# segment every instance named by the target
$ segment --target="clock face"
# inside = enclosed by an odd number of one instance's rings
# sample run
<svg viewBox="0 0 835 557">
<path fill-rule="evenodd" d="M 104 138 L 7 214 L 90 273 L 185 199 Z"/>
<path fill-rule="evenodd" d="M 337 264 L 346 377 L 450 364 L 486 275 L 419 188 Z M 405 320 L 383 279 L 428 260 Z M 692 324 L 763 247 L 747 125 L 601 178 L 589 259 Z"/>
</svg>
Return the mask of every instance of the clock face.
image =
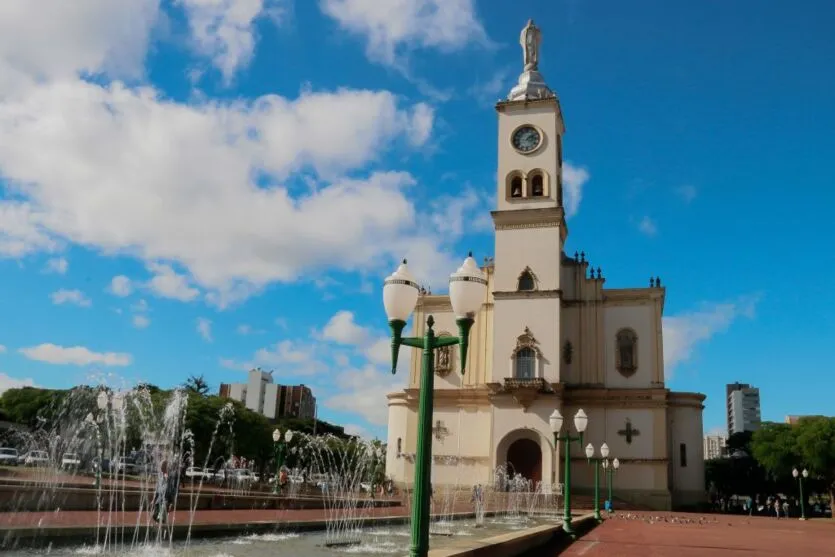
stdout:
<svg viewBox="0 0 835 557">
<path fill-rule="evenodd" d="M 513 147 L 522 153 L 529 153 L 535 150 L 539 147 L 542 138 L 540 132 L 535 128 L 531 126 L 522 126 L 513 133 L 511 140 Z"/>
</svg>

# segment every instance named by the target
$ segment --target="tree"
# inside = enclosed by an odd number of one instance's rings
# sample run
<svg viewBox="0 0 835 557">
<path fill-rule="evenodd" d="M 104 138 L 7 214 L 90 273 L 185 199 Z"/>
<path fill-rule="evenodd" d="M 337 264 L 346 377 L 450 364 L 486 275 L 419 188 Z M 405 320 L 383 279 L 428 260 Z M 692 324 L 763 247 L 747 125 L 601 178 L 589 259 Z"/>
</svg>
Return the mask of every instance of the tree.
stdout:
<svg viewBox="0 0 835 557">
<path fill-rule="evenodd" d="M 191 375 L 183 385 L 185 389 L 201 396 L 209 396 L 210 388 L 203 375 Z"/>
<path fill-rule="evenodd" d="M 751 446 L 753 455 L 759 463 L 775 477 L 790 478 L 793 467 L 809 469 L 810 477 L 821 481 L 830 497 L 830 505 L 835 515 L 835 418 L 815 416 L 802 418 L 795 424 L 766 423 L 753 435 Z"/>
</svg>

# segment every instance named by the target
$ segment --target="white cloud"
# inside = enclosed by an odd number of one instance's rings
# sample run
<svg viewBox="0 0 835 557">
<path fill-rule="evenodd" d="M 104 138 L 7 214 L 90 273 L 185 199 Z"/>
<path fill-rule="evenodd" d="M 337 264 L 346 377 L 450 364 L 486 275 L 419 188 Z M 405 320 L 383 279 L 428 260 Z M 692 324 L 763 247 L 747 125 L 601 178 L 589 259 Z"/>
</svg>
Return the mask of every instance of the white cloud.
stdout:
<svg viewBox="0 0 835 557">
<path fill-rule="evenodd" d="M 695 186 L 689 185 L 683 185 L 676 188 L 676 192 L 683 201 L 688 204 L 694 200 L 697 196 L 698 192 Z"/>
<path fill-rule="evenodd" d="M 478 82 L 471 86 L 467 91 L 468 95 L 477 99 L 479 103 L 492 106 L 504 95 L 502 94 L 509 91 L 511 86 L 508 81 L 512 71 L 505 67 L 504 69 L 496 70 L 488 80 Z"/>
<path fill-rule="evenodd" d="M 371 424 L 379 426 L 387 424 L 388 408 L 386 395 L 403 388 L 408 378 L 408 372 L 399 371 L 397 375 L 393 375 L 385 369 L 370 365 L 361 368 L 343 370 L 336 375 L 336 383 L 340 391 L 336 394 L 325 399 L 324 405 L 329 408 L 358 414 L 367 420 Z M 398 366 L 406 371 L 409 367 Z M 401 351 L 401 357 L 406 355 Z"/>
<path fill-rule="evenodd" d="M 48 260 L 45 268 L 45 272 L 50 273 L 60 274 L 62 275 L 67 273 L 68 267 L 68 260 L 62 257 L 57 258 L 52 258 Z"/>
<path fill-rule="evenodd" d="M 371 440 L 375 437 L 364 427 L 356 424 L 345 424 L 344 427 L 345 433 L 349 435 L 354 435 L 366 440 Z"/>
<path fill-rule="evenodd" d="M 740 317 L 753 318 L 760 298 L 759 294 L 739 298 L 735 301 L 720 303 L 704 303 L 699 309 L 663 318 L 663 332 L 664 362 L 666 379 L 670 379 L 675 368 L 680 364 L 690 359 L 696 347 L 700 344 L 707 341 L 715 335 L 725 331 Z"/>
<path fill-rule="evenodd" d="M 42 226 L 40 214 L 34 210 L 30 203 L 11 200 L 0 201 L 0 257 L 6 257 L 17 258 L 41 250 L 49 252 L 57 249 L 59 244 Z M 2 84 L 0 84 L 0 95 L 2 92 Z M 0 66 L 0 73 L 2 73 L 2 66 Z"/>
<path fill-rule="evenodd" d="M 0 354 L 6 353 L 7 351 L 7 350 L 6 346 L 2 345 L 0 345 Z"/>
<path fill-rule="evenodd" d="M 114 295 L 120 297 L 125 297 L 129 295 L 133 292 L 133 285 L 131 280 L 127 276 L 121 275 L 113 277 L 107 290 Z"/>
<path fill-rule="evenodd" d="M 206 318 L 198 318 L 196 322 L 196 329 L 199 334 L 204 340 L 208 342 L 212 342 L 212 321 Z"/>
<path fill-rule="evenodd" d="M 135 328 L 142 329 L 147 328 L 150 324 L 150 319 L 148 316 L 141 314 L 137 314 L 132 317 L 132 322 Z"/>
<path fill-rule="evenodd" d="M 188 277 L 178 273 L 170 266 L 156 263 L 150 263 L 147 268 L 155 275 L 147 282 L 147 287 L 153 292 L 159 296 L 182 301 L 189 301 L 193 300 L 200 294 L 199 290 L 190 286 Z"/>
<path fill-rule="evenodd" d="M 564 161 L 562 170 L 562 174 L 564 190 L 564 203 L 566 218 L 570 218 L 577 214 L 582 198 L 584 186 L 590 178 L 590 174 L 586 168 L 574 165 L 568 161 Z"/>
<path fill-rule="evenodd" d="M 639 231 L 645 235 L 650 236 L 655 236 L 657 233 L 657 226 L 653 219 L 648 216 L 644 216 L 638 223 L 638 227 Z"/>
<path fill-rule="evenodd" d="M 80 73 L 99 74 L 122 78 L 137 78 L 142 76 L 150 31 L 158 21 L 160 0 L 75 0 L 68 2 L 61 0 L 4 0 L 0 9 L 0 99 L 4 92 L 18 92 L 39 82 L 72 78 Z"/>
<path fill-rule="evenodd" d="M 357 346 L 365 344 L 369 340 L 370 332 L 367 328 L 357 325 L 354 320 L 354 315 L 352 312 L 343 310 L 336 313 L 328 322 L 322 330 L 321 337 L 325 340 L 332 341 L 340 344 L 357 345 Z"/>
<path fill-rule="evenodd" d="M 426 254 L 424 268 L 433 269 L 440 240 L 428 230 L 415 235 L 416 209 L 405 193 L 416 181 L 406 172 L 379 172 L 360 179 L 338 178 L 341 172 L 366 166 L 400 136 L 410 145 L 427 137 L 429 112 L 421 106 L 402 108 L 392 93 L 368 91 L 304 92 L 296 101 L 268 95 L 253 102 L 187 106 L 160 99 L 153 89 L 130 90 L 116 84 L 105 87 L 79 81 L 66 81 L 39 86 L 23 97 L 0 100 L 0 168 L 28 202 L 0 201 L 0 213 L 15 214 L 11 222 L 0 218 L 0 250 L 13 255 L 51 248 L 61 239 L 83 244 L 106 253 L 136 255 L 161 273 L 150 284 L 158 293 L 184 299 L 195 298 L 197 286 L 217 293 L 213 300 L 243 299 L 271 281 L 292 281 L 305 269 L 328 265 L 352 271 L 402 256 L 406 248 Z M 306 169 L 332 179 L 328 184 L 294 196 L 283 183 Z M 173 271 L 173 263 L 188 271 L 189 285 Z M 258 188 L 254 182 L 265 178 L 274 185 Z M 323 225 L 340 220 L 339 230 Z M 173 278 L 181 288 L 169 291 Z"/>
<path fill-rule="evenodd" d="M 495 199 L 482 193 L 467 185 L 457 195 L 451 196 L 445 195 L 432 200 L 432 212 L 431 217 L 434 228 L 442 235 L 450 235 L 457 238 L 467 233 L 493 232 L 493 225 L 490 211 L 494 205 Z M 449 273 L 453 272 L 455 268 L 445 269 Z"/>
<path fill-rule="evenodd" d="M 99 353 L 82 346 L 65 347 L 49 343 L 20 349 L 20 353 L 32 360 L 55 364 L 68 364 L 80 366 L 86 366 L 92 364 L 98 364 L 106 366 L 127 366 L 131 364 L 132 358 L 130 354 L 125 353 L 109 352 Z"/>
<path fill-rule="evenodd" d="M 25 387 L 35 387 L 36 385 L 33 379 L 29 378 L 21 379 L 11 377 L 4 373 L 0 372 L 0 394 L 10 389 Z"/>
<path fill-rule="evenodd" d="M 230 358 L 221 358 L 219 362 L 221 366 L 231 370 L 247 371 L 254 368 L 260 368 L 277 369 L 282 376 L 309 375 L 326 372 L 329 368 L 320 358 L 326 355 L 318 345 L 311 345 L 291 340 L 284 340 L 264 348 L 258 349 L 249 361 L 241 361 Z"/>
<path fill-rule="evenodd" d="M 473 0 L 388 0 L 381 2 L 374 0 L 320 0 L 320 7 L 325 14 L 335 20 L 341 28 L 366 39 L 366 53 L 369 59 L 390 66 L 403 65 L 403 55 L 410 50 L 419 48 L 436 49 L 446 52 L 460 49 L 471 43 L 487 43 L 485 30 L 477 17 Z"/>
<path fill-rule="evenodd" d="M 76 289 L 71 290 L 65 289 L 61 289 L 54 292 L 50 295 L 53 304 L 58 305 L 65 305 L 63 304 L 76 305 L 82 307 L 88 307 L 92 305 L 91 300 L 84 295 L 84 293 Z"/>
<path fill-rule="evenodd" d="M 266 16 L 278 24 L 289 7 L 289 0 L 177 0 L 184 7 L 189 23 L 192 39 L 198 52 L 211 59 L 213 64 L 221 73 L 224 79 L 229 82 L 237 71 L 249 63 L 254 53 L 256 40 L 255 25 L 259 18 Z"/>
</svg>

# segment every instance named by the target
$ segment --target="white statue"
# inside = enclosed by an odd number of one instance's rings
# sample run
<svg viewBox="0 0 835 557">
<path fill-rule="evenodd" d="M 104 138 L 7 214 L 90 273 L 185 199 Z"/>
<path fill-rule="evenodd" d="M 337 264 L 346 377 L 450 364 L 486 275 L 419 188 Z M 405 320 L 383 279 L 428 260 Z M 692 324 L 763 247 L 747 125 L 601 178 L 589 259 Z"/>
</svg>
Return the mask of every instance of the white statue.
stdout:
<svg viewBox="0 0 835 557">
<path fill-rule="evenodd" d="M 523 49 L 524 55 L 524 71 L 534 71 L 538 69 L 538 59 L 539 47 L 541 39 L 541 34 L 539 29 L 535 25 L 531 18 L 522 31 L 520 38 L 520 43 Z"/>
</svg>

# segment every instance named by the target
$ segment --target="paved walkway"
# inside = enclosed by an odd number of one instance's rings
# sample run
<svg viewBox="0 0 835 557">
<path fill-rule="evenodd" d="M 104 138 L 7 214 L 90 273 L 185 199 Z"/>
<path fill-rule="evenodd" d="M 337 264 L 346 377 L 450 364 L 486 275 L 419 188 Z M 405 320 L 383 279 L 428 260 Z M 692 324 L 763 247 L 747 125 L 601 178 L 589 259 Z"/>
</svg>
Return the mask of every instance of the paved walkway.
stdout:
<svg viewBox="0 0 835 557">
<path fill-rule="evenodd" d="M 785 519 L 731 515 L 707 515 L 683 513 L 634 512 L 617 514 L 572 544 L 558 555 L 569 557 L 722 557 L 745 554 L 754 556 L 775 555 L 829 555 L 835 553 L 835 525 L 832 521 Z"/>
</svg>

